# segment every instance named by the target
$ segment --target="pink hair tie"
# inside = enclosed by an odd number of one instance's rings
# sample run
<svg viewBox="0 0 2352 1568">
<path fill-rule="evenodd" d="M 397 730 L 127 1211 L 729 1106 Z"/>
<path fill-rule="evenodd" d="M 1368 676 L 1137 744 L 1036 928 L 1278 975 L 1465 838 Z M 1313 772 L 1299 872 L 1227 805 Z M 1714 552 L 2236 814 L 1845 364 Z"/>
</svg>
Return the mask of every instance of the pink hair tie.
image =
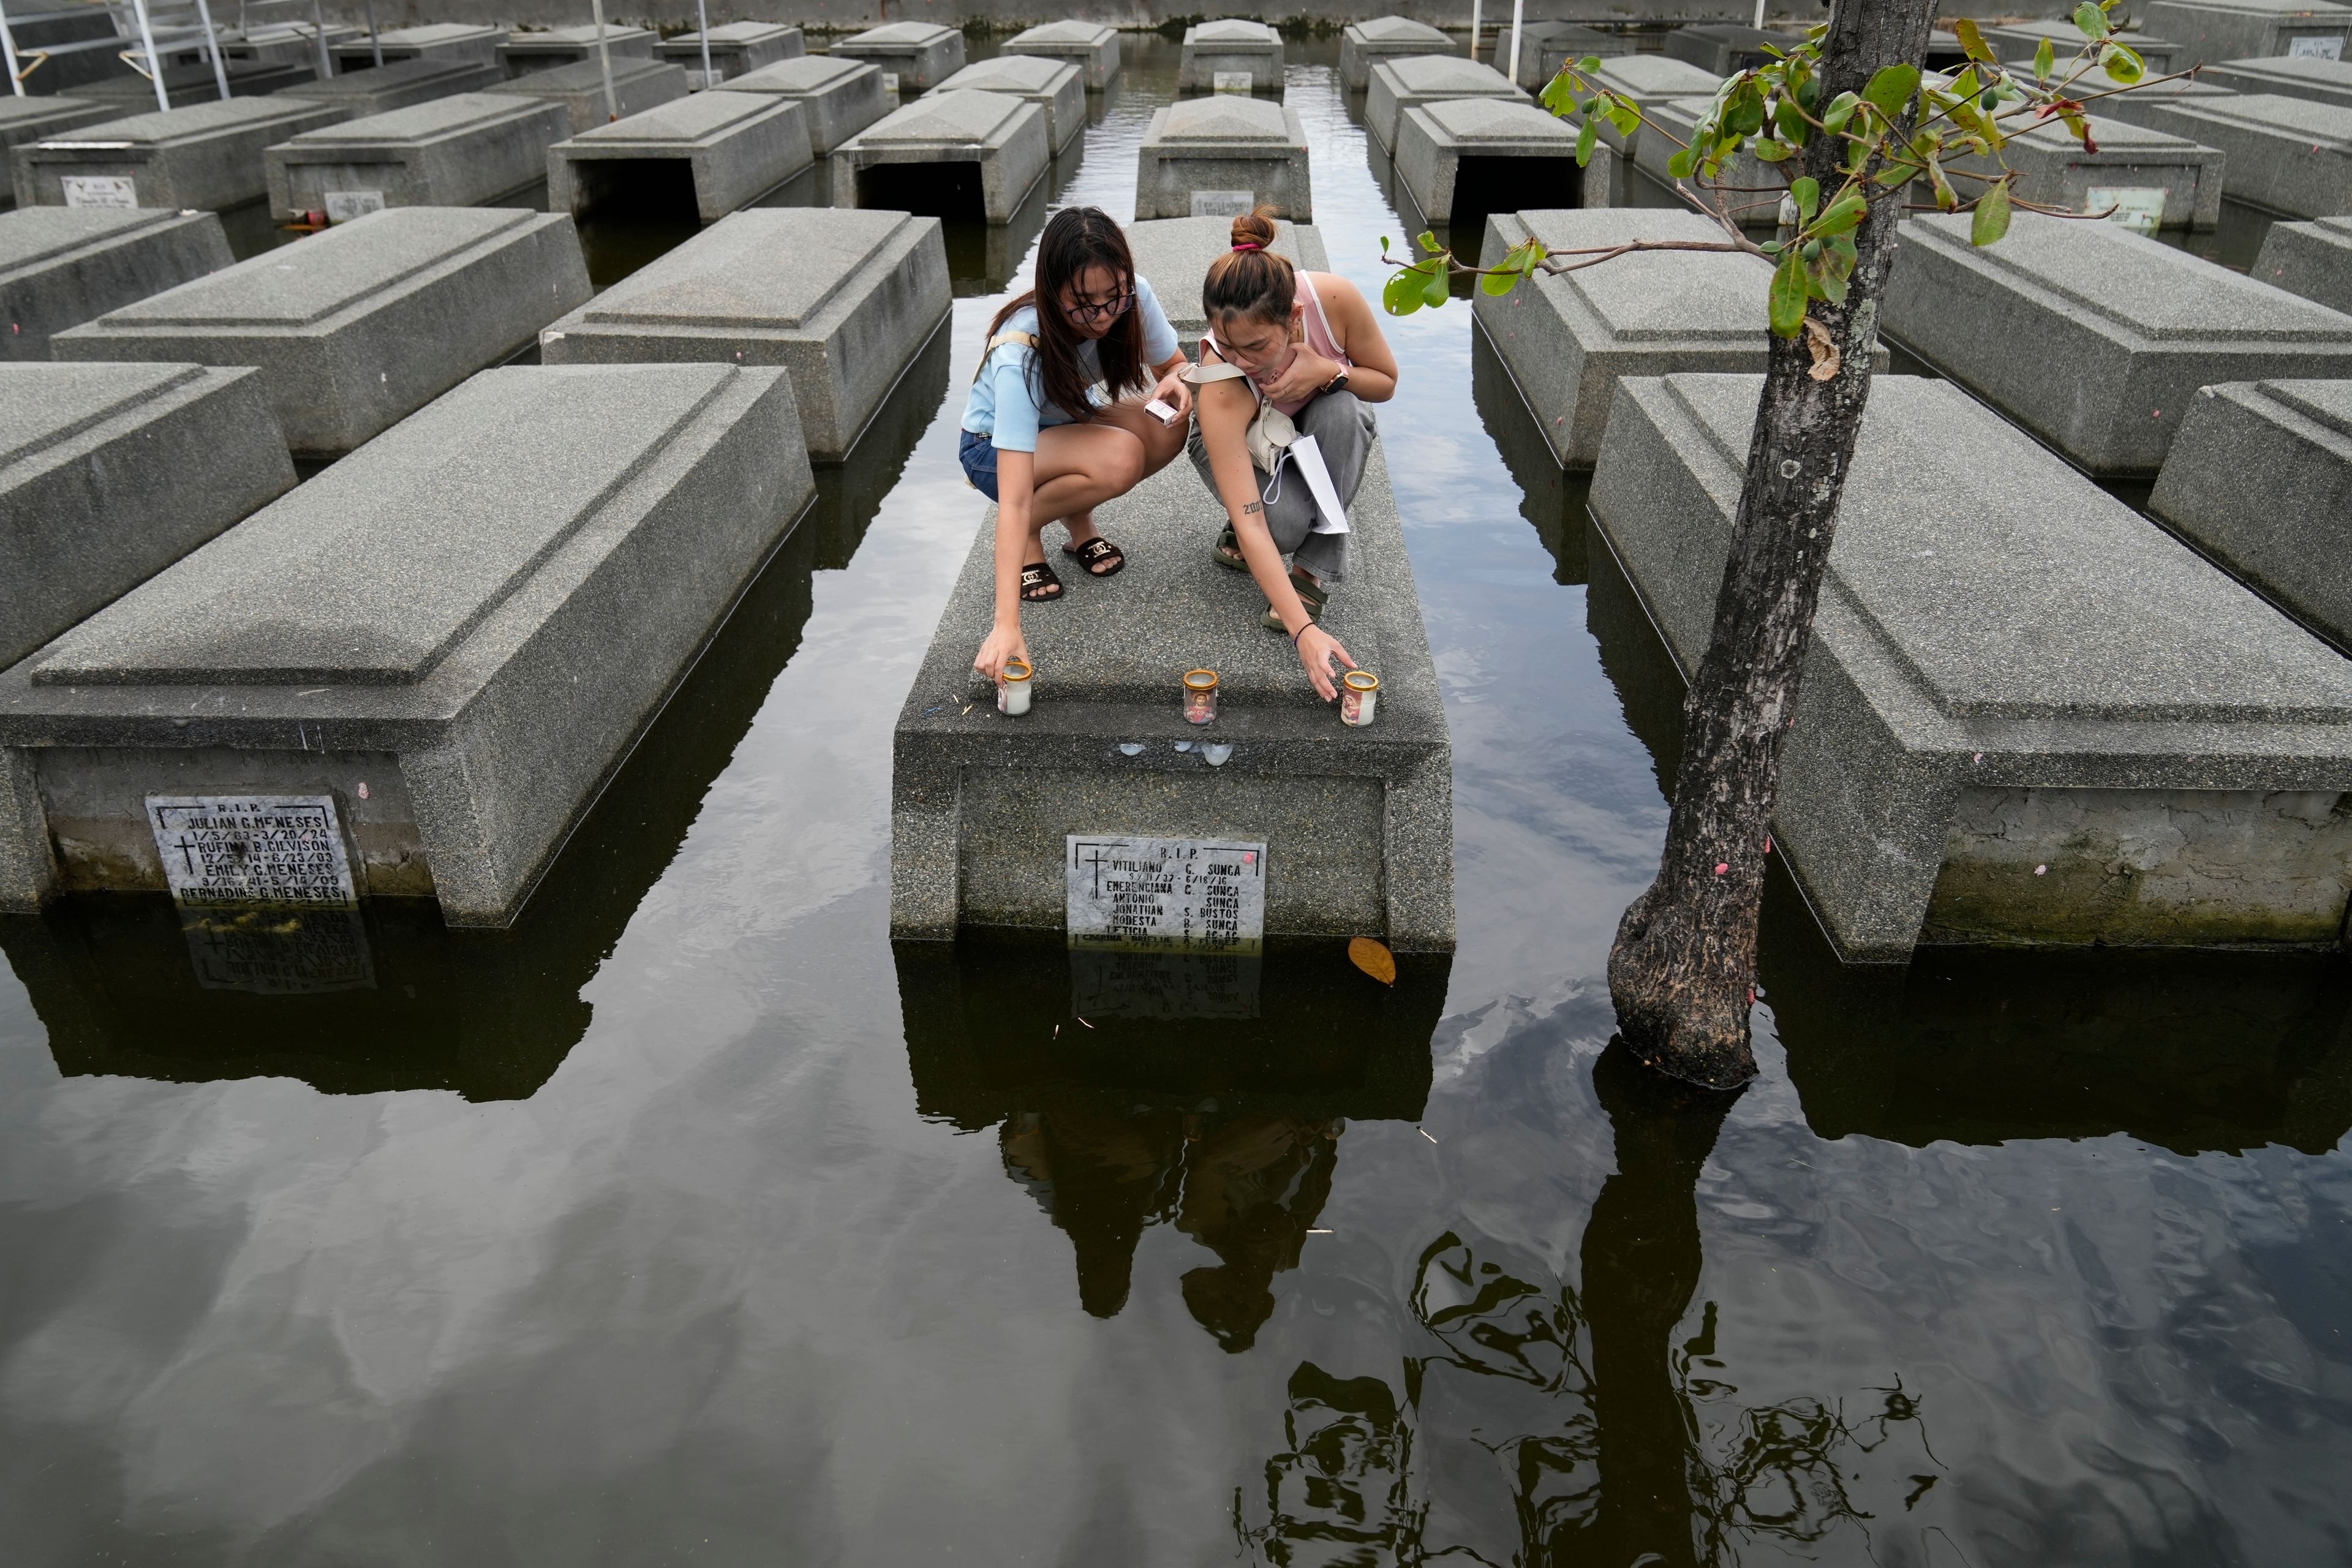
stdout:
<svg viewBox="0 0 2352 1568">
<path fill-rule="evenodd" d="M 1263 245 L 1258 242 L 1242 242 L 1232 245 L 1231 249 L 1235 252 L 1263 250 Z"/>
</svg>

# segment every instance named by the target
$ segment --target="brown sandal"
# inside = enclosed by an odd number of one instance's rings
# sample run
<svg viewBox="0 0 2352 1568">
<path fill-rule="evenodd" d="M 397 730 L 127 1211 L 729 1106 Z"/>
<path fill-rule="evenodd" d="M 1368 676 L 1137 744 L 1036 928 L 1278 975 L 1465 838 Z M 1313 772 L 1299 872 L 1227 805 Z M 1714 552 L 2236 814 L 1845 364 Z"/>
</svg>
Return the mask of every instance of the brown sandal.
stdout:
<svg viewBox="0 0 2352 1568">
<path fill-rule="evenodd" d="M 1077 546 L 1065 544 L 1062 548 L 1063 553 L 1079 561 L 1090 575 L 1099 578 L 1114 575 L 1124 567 L 1125 560 L 1123 552 L 1106 539 L 1098 536 Z M 1097 570 L 1098 563 L 1107 559 L 1112 563 L 1107 570 Z"/>
<path fill-rule="evenodd" d="M 1047 563 L 1024 563 L 1020 582 L 1020 597 L 1026 603 L 1050 602 L 1063 596 L 1065 588 Z"/>
</svg>

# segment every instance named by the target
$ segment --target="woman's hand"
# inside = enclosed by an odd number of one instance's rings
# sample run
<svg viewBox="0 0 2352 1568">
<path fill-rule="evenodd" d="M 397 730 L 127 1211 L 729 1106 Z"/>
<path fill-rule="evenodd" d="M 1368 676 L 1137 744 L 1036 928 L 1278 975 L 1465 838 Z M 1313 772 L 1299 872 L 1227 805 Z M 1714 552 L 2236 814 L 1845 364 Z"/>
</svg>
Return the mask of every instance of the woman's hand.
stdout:
<svg viewBox="0 0 2352 1568">
<path fill-rule="evenodd" d="M 1030 662 L 1024 637 L 1017 622 L 1010 626 L 998 623 L 981 647 L 972 667 L 994 682 L 1002 683 L 1004 668 L 1008 661 Z"/>
<path fill-rule="evenodd" d="M 1336 700 L 1337 687 L 1329 662 L 1335 658 L 1346 670 L 1358 668 L 1352 658 L 1339 641 L 1318 625 L 1310 625 L 1297 640 L 1297 650 L 1316 691 L 1327 702 Z"/>
<path fill-rule="evenodd" d="M 1152 396 L 1165 402 L 1179 410 L 1180 414 L 1189 415 L 1192 405 L 1192 388 L 1182 377 L 1188 365 L 1181 363 L 1160 379 L 1153 389 Z"/>
<path fill-rule="evenodd" d="M 1263 386 L 1263 390 L 1270 401 L 1284 402 L 1310 397 L 1337 375 L 1342 367 L 1339 363 L 1302 348 L 1292 359 L 1290 365 L 1273 382 Z"/>
</svg>

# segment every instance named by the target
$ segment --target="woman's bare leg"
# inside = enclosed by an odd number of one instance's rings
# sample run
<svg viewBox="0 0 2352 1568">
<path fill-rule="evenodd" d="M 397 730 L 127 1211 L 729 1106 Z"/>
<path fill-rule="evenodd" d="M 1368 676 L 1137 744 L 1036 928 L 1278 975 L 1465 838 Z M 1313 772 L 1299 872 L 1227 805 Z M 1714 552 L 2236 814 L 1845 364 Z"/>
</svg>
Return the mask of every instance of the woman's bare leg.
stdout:
<svg viewBox="0 0 2352 1568">
<path fill-rule="evenodd" d="M 1166 456 L 1152 463 L 1153 452 L 1139 425 L 1161 428 L 1135 405 L 1129 418 L 1125 404 L 1108 409 L 1088 424 L 1051 426 L 1041 432 L 1037 452 L 1032 535 L 1026 562 L 1045 561 L 1041 533 L 1045 521 L 1061 519 L 1073 546 L 1098 536 L 1091 516 L 1094 507 L 1128 492 L 1148 473 L 1181 449 L 1182 432 L 1175 433 Z"/>
</svg>

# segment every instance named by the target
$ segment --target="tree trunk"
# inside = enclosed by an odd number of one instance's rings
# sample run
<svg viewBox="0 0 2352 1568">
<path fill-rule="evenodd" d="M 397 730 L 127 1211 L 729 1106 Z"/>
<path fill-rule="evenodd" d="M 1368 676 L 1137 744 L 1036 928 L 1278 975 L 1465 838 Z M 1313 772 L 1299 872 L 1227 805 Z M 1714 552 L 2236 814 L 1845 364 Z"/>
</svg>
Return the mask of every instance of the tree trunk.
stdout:
<svg viewBox="0 0 2352 1568">
<path fill-rule="evenodd" d="M 1720 1089 L 1744 1082 L 1757 1071 L 1749 1042 L 1758 921 L 1782 742 L 1790 727 L 1839 503 L 1868 397 L 1878 315 L 1905 193 L 1870 185 L 1870 211 L 1856 233 L 1857 262 L 1843 305 L 1811 300 L 1808 316 L 1827 331 L 1841 358 L 1836 375 L 1815 382 L 1810 330 L 1793 340 L 1771 336 L 1767 373 L 1709 643 L 1685 696 L 1684 743 L 1668 832 L 1656 880 L 1626 911 L 1610 958 L 1609 980 L 1622 1037 L 1640 1060 L 1674 1077 Z M 1863 88 L 1880 67 L 1923 59 L 1936 0 L 1840 0 L 1822 44 L 1820 101 Z M 1818 134 L 1801 157 L 1827 196 L 1841 185 L 1841 141 Z"/>
</svg>

